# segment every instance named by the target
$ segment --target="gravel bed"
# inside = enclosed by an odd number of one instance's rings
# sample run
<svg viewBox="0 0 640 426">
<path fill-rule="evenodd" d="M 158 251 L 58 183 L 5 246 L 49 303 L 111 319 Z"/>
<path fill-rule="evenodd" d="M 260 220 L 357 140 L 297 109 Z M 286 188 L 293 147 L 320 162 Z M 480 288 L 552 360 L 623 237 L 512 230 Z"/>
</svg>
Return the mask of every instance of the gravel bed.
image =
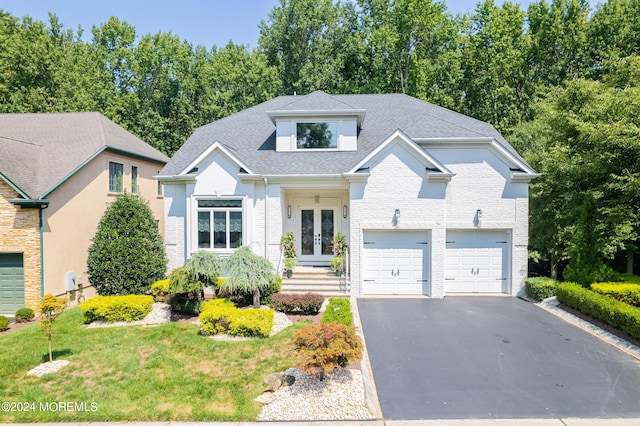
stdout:
<svg viewBox="0 0 640 426">
<path fill-rule="evenodd" d="M 69 364 L 69 361 L 65 360 L 55 360 L 57 361 L 43 363 L 32 369 L 27 372 L 27 375 L 32 376 L 41 377 L 46 374 L 53 373 L 57 372 L 65 366 Z"/>
<path fill-rule="evenodd" d="M 324 381 L 320 381 L 316 375 L 305 373 L 297 369 L 290 369 L 283 372 L 296 378 L 295 383 L 291 386 L 281 388 L 274 393 L 275 400 L 271 403 L 263 406 L 262 410 L 258 417 L 258 421 L 308 421 L 331 420 L 369 420 L 375 418 L 366 407 L 364 397 L 365 393 L 362 374 L 359 370 L 339 369 L 327 375 Z"/>
<path fill-rule="evenodd" d="M 152 310 L 146 317 L 141 320 L 129 322 L 121 321 L 110 323 L 103 321 L 95 321 L 83 326 L 87 328 L 96 328 L 111 327 L 135 325 L 152 326 L 170 322 L 171 318 L 171 313 L 170 306 L 167 304 L 157 302 L 153 304 Z"/>
</svg>

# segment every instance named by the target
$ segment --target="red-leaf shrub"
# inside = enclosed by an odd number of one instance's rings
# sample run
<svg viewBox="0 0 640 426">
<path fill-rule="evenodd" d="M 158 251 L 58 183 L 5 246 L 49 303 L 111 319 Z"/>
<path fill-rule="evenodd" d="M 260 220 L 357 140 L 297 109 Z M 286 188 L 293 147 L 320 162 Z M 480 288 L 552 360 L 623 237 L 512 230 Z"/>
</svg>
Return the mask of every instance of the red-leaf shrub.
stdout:
<svg viewBox="0 0 640 426">
<path fill-rule="evenodd" d="M 324 296 L 315 293 L 297 294 L 286 294 L 279 293 L 271 295 L 271 299 L 272 307 L 276 310 L 286 313 L 297 313 L 305 315 L 314 315 L 318 313 L 324 301 Z"/>
<path fill-rule="evenodd" d="M 293 343 L 298 353 L 304 357 L 300 367 L 304 371 L 311 373 L 320 373 L 322 379 L 325 372 L 329 372 L 338 367 L 345 367 L 350 360 L 361 360 L 363 347 L 361 340 L 356 334 L 354 326 L 347 326 L 343 324 L 327 323 L 328 324 L 312 325 L 306 326 L 296 331 L 293 336 Z"/>
</svg>

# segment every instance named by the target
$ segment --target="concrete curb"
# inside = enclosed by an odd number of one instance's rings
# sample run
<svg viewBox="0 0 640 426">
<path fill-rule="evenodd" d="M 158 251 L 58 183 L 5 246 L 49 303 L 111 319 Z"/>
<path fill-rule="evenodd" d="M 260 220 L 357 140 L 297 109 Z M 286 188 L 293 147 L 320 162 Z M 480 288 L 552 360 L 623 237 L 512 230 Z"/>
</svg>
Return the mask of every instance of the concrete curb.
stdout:
<svg viewBox="0 0 640 426">
<path fill-rule="evenodd" d="M 365 392 L 365 404 L 369 410 L 376 419 L 383 419 L 383 416 L 379 400 L 368 353 L 364 334 L 359 314 L 357 299 L 351 296 L 350 301 L 352 306 L 353 322 L 356 329 L 356 333 L 361 337 L 364 346 L 363 355 L 361 363 L 361 369 L 363 377 Z"/>
</svg>

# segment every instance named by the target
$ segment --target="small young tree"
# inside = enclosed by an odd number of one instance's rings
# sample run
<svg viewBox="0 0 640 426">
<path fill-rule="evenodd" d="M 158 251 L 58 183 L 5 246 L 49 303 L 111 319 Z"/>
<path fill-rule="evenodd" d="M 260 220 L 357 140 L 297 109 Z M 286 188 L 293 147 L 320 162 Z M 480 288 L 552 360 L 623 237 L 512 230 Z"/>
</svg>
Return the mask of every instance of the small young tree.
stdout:
<svg viewBox="0 0 640 426">
<path fill-rule="evenodd" d="M 52 351 L 52 346 L 53 324 L 56 319 L 66 308 L 68 301 L 69 300 L 65 297 L 58 298 L 50 294 L 46 294 L 43 298 L 40 304 L 41 319 L 41 323 L 46 336 L 47 336 L 49 353 L 49 362 L 53 362 Z"/>
<path fill-rule="evenodd" d="M 210 251 L 200 250 L 192 255 L 192 256 L 187 262 L 185 266 L 188 271 L 192 276 L 192 280 L 195 281 L 201 282 L 206 286 L 216 282 L 222 271 L 222 261 L 218 255 Z"/>
<path fill-rule="evenodd" d="M 165 278 L 167 262 L 162 238 L 159 232 L 157 223 L 149 206 L 140 196 L 125 193 L 120 195 L 106 210 L 99 224 L 88 254 L 88 277 L 100 295 L 117 295 L 140 294 L 147 292 L 153 282 Z"/>
<path fill-rule="evenodd" d="M 228 270 L 229 276 L 222 285 L 230 291 L 239 291 L 253 294 L 253 307 L 260 308 L 260 290 L 268 288 L 271 284 L 274 276 L 273 267 L 270 261 L 263 257 L 255 255 L 248 246 L 243 246 L 236 250 L 226 261 L 226 269 Z"/>
</svg>

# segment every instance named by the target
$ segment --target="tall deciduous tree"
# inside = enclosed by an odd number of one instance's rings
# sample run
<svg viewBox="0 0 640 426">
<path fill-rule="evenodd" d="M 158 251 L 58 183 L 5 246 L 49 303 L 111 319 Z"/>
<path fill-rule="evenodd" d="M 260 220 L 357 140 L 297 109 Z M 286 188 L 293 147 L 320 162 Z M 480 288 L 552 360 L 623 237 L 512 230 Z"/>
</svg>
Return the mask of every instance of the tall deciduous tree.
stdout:
<svg viewBox="0 0 640 426">
<path fill-rule="evenodd" d="M 508 2 L 503 3 L 502 7 L 496 6 L 493 0 L 486 0 L 477 6 L 476 11 L 472 14 L 466 30 L 467 45 L 465 50 L 464 73 L 464 96 L 462 112 L 492 124 L 500 130 L 504 130 L 531 117 L 529 106 L 532 94 L 529 71 L 524 60 L 524 53 L 529 49 L 529 40 L 524 31 L 524 23 L 525 15 L 518 6 Z"/>
<path fill-rule="evenodd" d="M 536 134 L 540 142 L 524 151 L 525 156 L 543 176 L 531 185 L 531 243 L 534 248 L 551 257 L 568 256 L 574 271 L 580 267 L 592 279 L 600 272 L 602 263 L 620 251 L 628 250 L 637 251 L 640 232 L 640 162 L 640 60 L 637 56 L 620 61 L 604 62 L 603 67 L 603 82 L 580 79 L 568 82 L 564 88 L 555 88 L 537 107 L 539 111 L 538 118 L 515 133 L 522 141 Z"/>
</svg>

